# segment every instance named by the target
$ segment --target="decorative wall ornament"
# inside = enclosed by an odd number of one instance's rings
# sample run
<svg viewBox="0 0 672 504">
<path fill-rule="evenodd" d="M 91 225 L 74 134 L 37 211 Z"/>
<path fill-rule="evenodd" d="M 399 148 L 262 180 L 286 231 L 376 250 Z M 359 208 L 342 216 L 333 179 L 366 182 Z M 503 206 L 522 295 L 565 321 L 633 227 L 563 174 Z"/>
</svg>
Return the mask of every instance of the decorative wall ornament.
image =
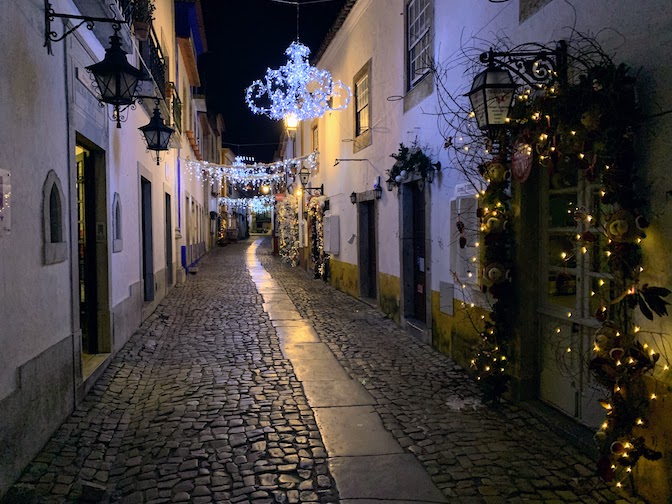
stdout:
<svg viewBox="0 0 672 504">
<path fill-rule="evenodd" d="M 351 95 L 350 88 L 340 81 L 333 81 L 329 71 L 311 66 L 308 59 L 310 52 L 309 48 L 297 41 L 291 43 L 285 53 L 289 58 L 287 64 L 277 69 L 267 69 L 264 79 L 254 81 L 246 90 L 246 103 L 253 113 L 266 115 L 272 119 L 281 120 L 292 114 L 300 121 L 319 118 L 328 111 L 344 110 L 347 106 Z M 333 106 L 341 101 L 341 105 Z"/>
</svg>

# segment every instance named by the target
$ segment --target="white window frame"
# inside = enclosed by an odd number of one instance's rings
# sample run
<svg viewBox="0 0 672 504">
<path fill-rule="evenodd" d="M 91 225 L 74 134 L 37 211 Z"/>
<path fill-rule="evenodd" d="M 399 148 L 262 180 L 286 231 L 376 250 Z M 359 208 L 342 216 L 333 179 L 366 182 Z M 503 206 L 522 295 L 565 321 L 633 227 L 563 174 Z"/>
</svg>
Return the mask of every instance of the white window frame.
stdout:
<svg viewBox="0 0 672 504">
<path fill-rule="evenodd" d="M 429 72 L 429 65 L 432 49 L 431 36 L 433 16 L 432 17 L 433 0 L 411 0 L 407 3 L 406 10 L 406 25 L 408 88 L 411 89 L 425 77 Z M 419 67 L 422 71 L 418 72 Z"/>
</svg>

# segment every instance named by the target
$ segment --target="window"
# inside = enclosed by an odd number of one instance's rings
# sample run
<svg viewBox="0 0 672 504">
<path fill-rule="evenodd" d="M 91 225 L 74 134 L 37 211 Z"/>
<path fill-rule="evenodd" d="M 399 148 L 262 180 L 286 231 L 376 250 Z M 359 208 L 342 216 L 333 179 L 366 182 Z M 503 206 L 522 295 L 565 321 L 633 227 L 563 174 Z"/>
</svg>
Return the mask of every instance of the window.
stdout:
<svg viewBox="0 0 672 504">
<path fill-rule="evenodd" d="M 413 88 L 425 75 L 429 73 L 432 51 L 431 37 L 432 7 L 432 0 L 411 0 L 407 5 L 406 21 L 407 25 L 407 34 L 408 86 L 409 89 Z"/>
<path fill-rule="evenodd" d="M 64 213 L 65 202 L 61 185 L 59 178 L 53 170 L 50 170 L 45 181 L 43 188 L 43 260 L 44 264 L 53 264 L 65 261 L 67 257 L 67 247 L 64 236 L 65 222 L 65 217 Z"/>
<path fill-rule="evenodd" d="M 451 265 L 451 270 L 456 276 L 455 281 L 459 281 L 464 285 L 478 286 L 480 264 L 478 250 L 480 235 L 477 213 L 477 201 L 473 194 L 468 194 L 470 189 L 465 186 L 459 186 L 461 194 L 455 199 L 451 201 Z"/>
<path fill-rule="evenodd" d="M 316 119 L 313 123 L 311 129 L 311 148 L 312 152 L 319 152 L 319 137 L 318 120 Z M 317 163 L 314 169 L 315 172 L 319 171 L 319 154 L 317 158 Z"/>
<path fill-rule="evenodd" d="M 370 85 L 371 75 L 371 61 L 369 60 L 356 74 L 354 80 L 354 144 L 353 151 L 356 152 L 370 145 L 372 141 L 371 134 L 371 89 Z"/>
<path fill-rule="evenodd" d="M 119 252 L 123 250 L 122 231 L 122 214 L 119 194 L 115 192 L 113 200 L 113 212 L 112 216 L 113 220 L 112 224 L 113 234 L 113 253 Z"/>
</svg>

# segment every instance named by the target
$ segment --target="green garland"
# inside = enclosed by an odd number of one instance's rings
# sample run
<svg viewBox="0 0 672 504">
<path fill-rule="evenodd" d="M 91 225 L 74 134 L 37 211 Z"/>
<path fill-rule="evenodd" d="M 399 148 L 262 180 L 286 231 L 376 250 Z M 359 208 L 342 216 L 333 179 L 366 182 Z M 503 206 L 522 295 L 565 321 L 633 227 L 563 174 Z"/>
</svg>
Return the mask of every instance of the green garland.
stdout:
<svg viewBox="0 0 672 504">
<path fill-rule="evenodd" d="M 408 177 L 414 173 L 418 173 L 423 181 L 432 176 L 429 172 L 440 171 L 441 167 L 440 162 L 432 163 L 431 159 L 424 153 L 417 143 L 413 143 L 410 148 L 400 142 L 399 152 L 389 155 L 396 160 L 391 170 L 387 170 L 388 176 L 387 182 L 397 187 L 401 185 Z"/>
<path fill-rule="evenodd" d="M 667 315 L 665 297 L 671 293 L 668 289 L 640 283 L 640 274 L 643 270 L 641 245 L 648 222 L 645 216 L 646 201 L 634 160 L 635 129 L 642 118 L 635 98 L 635 80 L 626 66 L 608 62 L 592 67 L 574 83 L 534 96 L 529 91 L 518 96 L 512 123 L 517 125 L 517 138 L 530 146 L 538 164 L 549 170 L 552 183 L 559 187 L 570 186 L 581 176 L 589 183 L 599 185 L 599 201 L 590 208 L 577 208 L 575 214 L 578 228 L 576 250 L 602 258 L 602 271 L 610 276 L 609 293 L 601 294 L 601 303 L 594 315 L 602 325 L 595 334 L 594 349 L 588 366 L 596 380 L 605 387 L 605 396 L 601 403 L 606 410 L 606 418 L 595 438 L 600 448 L 599 475 L 606 481 L 615 481 L 619 488 L 632 481 L 632 470 L 641 457 L 651 460 L 661 459 L 662 454 L 647 445 L 644 434 L 649 425 L 648 414 L 650 403 L 657 395 L 647 393 L 644 376 L 652 372 L 659 355 L 637 339 L 638 328 L 634 323 L 634 311 L 639 310 L 646 319 Z"/>
</svg>

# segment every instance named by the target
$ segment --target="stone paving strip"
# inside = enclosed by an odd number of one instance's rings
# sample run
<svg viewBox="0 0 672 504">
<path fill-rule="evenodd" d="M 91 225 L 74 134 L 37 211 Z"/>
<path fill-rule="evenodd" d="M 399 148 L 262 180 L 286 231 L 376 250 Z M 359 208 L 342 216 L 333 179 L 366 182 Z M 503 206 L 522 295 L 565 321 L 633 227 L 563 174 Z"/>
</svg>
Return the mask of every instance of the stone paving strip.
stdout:
<svg viewBox="0 0 672 504">
<path fill-rule="evenodd" d="M 302 320 L 273 321 L 282 342 L 298 326 L 297 348 L 287 352 L 315 415 L 329 455 L 329 467 L 336 480 L 342 503 L 357 504 L 417 502 L 427 498 L 419 494 L 407 496 L 405 483 L 414 478 L 417 467 L 410 460 L 417 459 L 450 503 L 471 504 L 525 503 L 530 502 L 553 504 L 572 502 L 596 503 L 615 502 L 619 504 L 644 501 L 618 493 L 594 476 L 595 463 L 526 409 L 505 402 L 496 408 L 485 407 L 478 388 L 462 369 L 446 356 L 419 342 L 377 310 L 286 264 L 271 255 L 268 241 L 257 248 L 257 257 L 277 286 L 284 287 L 283 306 L 299 313 Z M 320 372 L 305 359 L 308 345 L 314 346 L 315 360 L 323 365 L 331 381 L 319 381 Z M 359 456 L 362 443 L 387 454 Z M 386 485 L 397 500 L 375 493 Z M 396 441 L 397 446 L 379 431 L 379 421 Z M 368 489 L 356 483 L 364 473 L 371 483 Z M 333 354 L 341 365 L 320 357 Z M 365 443 L 359 442 L 368 436 L 367 429 L 375 431 Z M 369 474 L 385 475 L 384 483 Z M 266 302 L 271 303 L 274 295 L 270 291 Z M 397 467 L 405 467 L 403 473 L 396 473 Z"/>
<path fill-rule="evenodd" d="M 298 379 L 302 384 L 309 404 L 313 409 L 319 430 L 327 451 L 330 471 L 334 478 L 342 501 L 372 499 L 379 504 L 387 502 L 412 501 L 419 504 L 447 502 L 444 496 L 435 486 L 417 459 L 412 454 L 407 454 L 384 426 L 380 417 L 373 407 L 376 402 L 361 384 L 349 377 L 327 345 L 321 343 L 309 320 L 305 320 L 297 310 L 284 288 L 274 281 L 255 257 L 258 241 L 248 249 L 247 267 L 265 301 L 263 305 L 278 333 L 283 354 L 290 360 Z"/>
<path fill-rule="evenodd" d="M 64 503 L 68 502 L 125 503 L 258 503 L 338 502 L 338 494 L 327 463 L 327 453 L 314 415 L 290 361 L 282 354 L 277 333 L 261 302 L 288 301 L 283 289 L 260 288 L 259 293 L 246 268 L 245 243 L 211 251 L 201 262 L 198 274 L 189 278 L 184 286 L 174 288 L 122 349 L 90 392 L 39 453 L 7 495 L 4 503 Z M 293 318 L 292 309 L 273 313 L 274 323 Z M 294 334 L 298 341 L 310 333 L 299 329 Z"/>
</svg>

